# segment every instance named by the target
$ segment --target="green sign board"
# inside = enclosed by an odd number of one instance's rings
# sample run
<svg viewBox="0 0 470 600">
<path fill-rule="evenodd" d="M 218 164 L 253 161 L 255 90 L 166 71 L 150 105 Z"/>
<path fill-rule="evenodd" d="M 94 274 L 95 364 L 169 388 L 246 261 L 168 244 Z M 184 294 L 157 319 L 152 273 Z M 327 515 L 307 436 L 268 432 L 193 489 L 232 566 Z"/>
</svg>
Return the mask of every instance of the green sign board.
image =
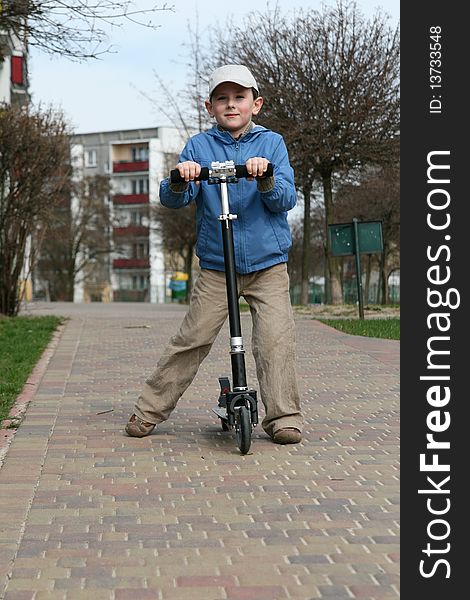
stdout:
<svg viewBox="0 0 470 600">
<path fill-rule="evenodd" d="M 355 246 L 354 223 L 345 223 L 341 224 L 333 224 L 328 226 L 329 237 L 331 252 L 333 256 L 343 256 L 355 254 Z M 359 253 L 364 253 L 369 254 L 383 251 L 383 242 L 381 221 L 367 221 L 361 222 L 357 221 L 357 226 Z"/>
</svg>

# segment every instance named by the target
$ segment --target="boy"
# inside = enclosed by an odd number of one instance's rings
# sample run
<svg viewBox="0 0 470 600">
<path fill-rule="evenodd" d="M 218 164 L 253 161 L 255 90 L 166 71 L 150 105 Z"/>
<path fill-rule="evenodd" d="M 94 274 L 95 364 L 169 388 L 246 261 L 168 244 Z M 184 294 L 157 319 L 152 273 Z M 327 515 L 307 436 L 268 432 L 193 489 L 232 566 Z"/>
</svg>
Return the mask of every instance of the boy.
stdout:
<svg viewBox="0 0 470 600">
<path fill-rule="evenodd" d="M 188 311 L 177 334 L 171 339 L 154 372 L 147 380 L 126 427 L 127 434 L 136 438 L 150 434 L 156 425 L 166 420 L 195 376 L 199 366 L 208 353 L 228 314 L 222 243 L 219 223 L 220 203 L 218 186 L 194 182 L 202 166 L 209 167 L 213 161 L 233 160 L 237 164 L 245 164 L 251 179 L 240 181 L 230 189 L 230 209 L 239 216 L 233 223 L 238 292 L 249 304 L 253 322 L 252 345 L 261 397 L 266 413 L 261 426 L 276 444 L 300 443 L 302 420 L 295 365 L 295 330 L 289 294 L 289 282 L 286 264 L 291 241 L 287 212 L 295 206 L 296 200 L 293 173 L 282 136 L 252 122 L 252 117 L 258 115 L 263 103 L 256 80 L 244 65 L 225 65 L 213 71 L 209 83 L 209 97 L 204 106 L 217 123 L 212 128 L 191 138 L 183 149 L 177 168 L 185 182 L 172 185 L 167 178 L 160 185 L 161 204 L 170 208 L 179 208 L 196 201 L 198 234 L 196 253 L 200 261 L 201 271 L 193 290 Z M 270 161 L 274 167 L 273 176 L 254 181 L 254 177 L 263 175 Z"/>
</svg>

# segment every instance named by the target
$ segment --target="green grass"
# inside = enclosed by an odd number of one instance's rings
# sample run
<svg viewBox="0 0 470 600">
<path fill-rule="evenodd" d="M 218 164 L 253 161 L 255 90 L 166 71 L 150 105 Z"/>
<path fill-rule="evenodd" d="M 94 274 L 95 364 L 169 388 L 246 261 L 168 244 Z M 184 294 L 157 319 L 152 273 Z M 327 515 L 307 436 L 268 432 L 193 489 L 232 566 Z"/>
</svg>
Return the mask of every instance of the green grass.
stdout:
<svg viewBox="0 0 470 600">
<path fill-rule="evenodd" d="M 347 334 L 362 336 L 398 340 L 400 339 L 400 318 L 387 318 L 385 319 L 317 319 L 326 324 Z"/>
<path fill-rule="evenodd" d="M 53 332 L 62 321 L 60 317 L 47 316 L 43 317 L 17 317 L 0 319 L 0 422 L 8 416 L 10 409 L 23 387 L 34 366 L 52 337 Z"/>
</svg>

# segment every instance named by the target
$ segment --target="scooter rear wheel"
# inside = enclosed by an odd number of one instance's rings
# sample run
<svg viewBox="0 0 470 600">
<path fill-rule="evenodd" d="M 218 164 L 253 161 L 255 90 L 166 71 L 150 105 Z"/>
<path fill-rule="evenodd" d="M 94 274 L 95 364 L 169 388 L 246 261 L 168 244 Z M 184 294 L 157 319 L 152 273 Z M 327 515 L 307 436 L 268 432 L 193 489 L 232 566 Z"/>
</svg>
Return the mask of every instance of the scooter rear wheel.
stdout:
<svg viewBox="0 0 470 600">
<path fill-rule="evenodd" d="M 237 442 L 239 449 L 242 454 L 247 454 L 251 445 L 251 423 L 250 412 L 246 406 L 242 406 L 236 409 L 236 417 L 235 426 Z"/>
</svg>

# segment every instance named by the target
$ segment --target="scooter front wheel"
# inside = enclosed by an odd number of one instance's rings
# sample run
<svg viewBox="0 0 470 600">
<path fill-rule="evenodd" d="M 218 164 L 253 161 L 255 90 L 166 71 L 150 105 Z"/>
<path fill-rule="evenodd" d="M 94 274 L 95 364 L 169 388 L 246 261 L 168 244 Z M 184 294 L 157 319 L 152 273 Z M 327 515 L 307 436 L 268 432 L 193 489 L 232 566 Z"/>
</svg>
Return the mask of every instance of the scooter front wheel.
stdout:
<svg viewBox="0 0 470 600">
<path fill-rule="evenodd" d="M 237 442 L 239 449 L 242 454 L 247 454 L 250 448 L 251 442 L 251 423 L 250 412 L 246 406 L 242 406 L 236 409 L 236 415 L 235 426 Z"/>
</svg>

